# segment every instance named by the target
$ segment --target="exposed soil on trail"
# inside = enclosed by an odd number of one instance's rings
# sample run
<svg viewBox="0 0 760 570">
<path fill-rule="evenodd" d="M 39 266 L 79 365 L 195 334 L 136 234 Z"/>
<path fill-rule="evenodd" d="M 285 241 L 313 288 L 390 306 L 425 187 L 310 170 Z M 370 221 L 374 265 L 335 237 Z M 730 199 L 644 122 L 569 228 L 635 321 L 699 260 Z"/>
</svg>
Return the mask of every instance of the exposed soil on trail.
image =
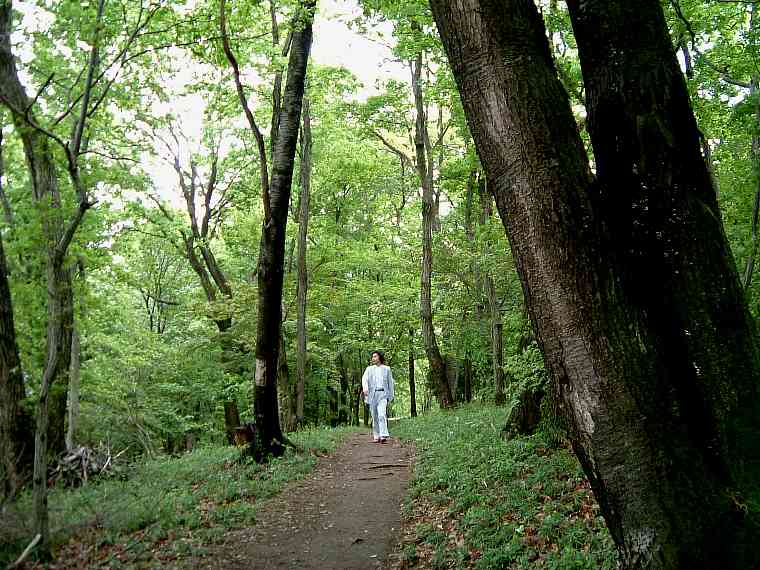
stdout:
<svg viewBox="0 0 760 570">
<path fill-rule="evenodd" d="M 391 439 L 385 444 L 374 444 L 368 431 L 350 435 L 334 454 L 320 459 L 312 472 L 302 480 L 290 484 L 277 496 L 265 502 L 257 513 L 255 527 L 229 532 L 222 543 L 214 546 L 206 557 L 194 560 L 193 567 L 216 569 L 363 569 L 384 567 L 399 538 L 401 526 L 401 507 L 410 475 L 410 465 L 413 455 L 411 448 Z"/>
</svg>

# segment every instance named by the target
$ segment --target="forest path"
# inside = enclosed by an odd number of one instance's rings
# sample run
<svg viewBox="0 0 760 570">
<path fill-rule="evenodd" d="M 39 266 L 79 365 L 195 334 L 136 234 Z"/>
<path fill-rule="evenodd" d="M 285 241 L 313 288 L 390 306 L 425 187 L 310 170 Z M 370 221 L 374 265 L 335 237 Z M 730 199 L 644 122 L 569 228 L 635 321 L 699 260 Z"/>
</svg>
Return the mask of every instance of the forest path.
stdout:
<svg viewBox="0 0 760 570">
<path fill-rule="evenodd" d="M 255 527 L 228 532 L 222 544 L 216 545 L 210 554 L 197 561 L 197 567 L 217 569 L 295 568 L 302 569 L 352 569 L 383 568 L 399 538 L 401 527 L 401 506 L 408 483 L 413 456 L 412 449 L 393 438 L 385 444 L 372 443 L 370 432 L 359 432 L 350 436 L 336 452 L 319 460 L 313 471 L 303 479 L 287 485 L 280 494 L 265 502 L 257 513 Z"/>
</svg>

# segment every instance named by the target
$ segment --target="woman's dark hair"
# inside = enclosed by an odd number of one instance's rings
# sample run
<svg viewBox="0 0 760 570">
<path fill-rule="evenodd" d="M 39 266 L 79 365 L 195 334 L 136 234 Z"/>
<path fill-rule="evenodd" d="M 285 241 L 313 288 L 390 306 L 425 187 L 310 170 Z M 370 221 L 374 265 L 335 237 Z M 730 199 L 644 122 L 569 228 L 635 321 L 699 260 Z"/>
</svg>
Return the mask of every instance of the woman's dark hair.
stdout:
<svg viewBox="0 0 760 570">
<path fill-rule="evenodd" d="M 384 354 L 382 351 L 378 350 L 375 350 L 371 352 L 371 356 L 375 354 L 377 354 L 382 365 L 383 364 L 385 363 Z"/>
</svg>

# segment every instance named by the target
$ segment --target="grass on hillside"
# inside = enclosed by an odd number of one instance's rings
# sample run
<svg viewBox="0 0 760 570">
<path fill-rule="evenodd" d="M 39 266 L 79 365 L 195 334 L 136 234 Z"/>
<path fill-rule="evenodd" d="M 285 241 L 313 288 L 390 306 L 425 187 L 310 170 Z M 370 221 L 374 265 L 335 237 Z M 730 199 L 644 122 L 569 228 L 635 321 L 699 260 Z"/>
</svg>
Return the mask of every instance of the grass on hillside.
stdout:
<svg viewBox="0 0 760 570">
<path fill-rule="evenodd" d="M 471 405 L 449 412 L 435 413 L 399 422 L 392 435 L 416 442 L 416 460 L 415 475 L 404 514 L 405 535 L 400 555 L 402 567 L 501 569 L 508 568 L 591 569 L 611 569 L 616 567 L 616 556 L 613 544 L 587 482 L 575 457 L 566 448 L 552 449 L 541 434 L 505 441 L 499 435 L 508 411 L 504 408 Z"/>
<path fill-rule="evenodd" d="M 276 494 L 289 481 L 300 478 L 311 470 L 318 456 L 331 452 L 355 427 L 303 431 L 289 435 L 295 443 L 310 452 L 297 454 L 289 449 L 285 456 L 262 466 L 252 461 L 239 461 L 240 452 L 234 447 L 201 447 L 181 457 L 164 457 L 134 465 L 127 480 L 104 480 L 73 489 L 53 488 L 49 495 L 51 536 L 55 547 L 55 560 L 48 568 L 90 567 L 137 568 L 170 566 L 179 557 L 202 552 L 203 545 L 215 542 L 228 530 L 253 525 L 258 501 Z M 17 558 L 31 537 L 31 496 L 25 495 L 19 500 L 15 516 L 7 518 L 0 527 L 0 568 Z"/>
</svg>

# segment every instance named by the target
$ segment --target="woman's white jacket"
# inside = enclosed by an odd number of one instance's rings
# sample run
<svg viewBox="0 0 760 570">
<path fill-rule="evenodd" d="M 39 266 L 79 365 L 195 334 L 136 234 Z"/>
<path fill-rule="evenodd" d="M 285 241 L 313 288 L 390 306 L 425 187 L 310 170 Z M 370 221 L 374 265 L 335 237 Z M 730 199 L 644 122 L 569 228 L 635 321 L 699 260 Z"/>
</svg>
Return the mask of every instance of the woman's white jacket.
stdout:
<svg viewBox="0 0 760 570">
<path fill-rule="evenodd" d="M 390 367 L 384 364 L 380 365 L 370 365 L 365 370 L 362 379 L 362 389 L 367 392 L 366 403 L 371 406 L 376 404 L 384 399 L 391 401 L 394 399 L 394 382 Z"/>
</svg>

